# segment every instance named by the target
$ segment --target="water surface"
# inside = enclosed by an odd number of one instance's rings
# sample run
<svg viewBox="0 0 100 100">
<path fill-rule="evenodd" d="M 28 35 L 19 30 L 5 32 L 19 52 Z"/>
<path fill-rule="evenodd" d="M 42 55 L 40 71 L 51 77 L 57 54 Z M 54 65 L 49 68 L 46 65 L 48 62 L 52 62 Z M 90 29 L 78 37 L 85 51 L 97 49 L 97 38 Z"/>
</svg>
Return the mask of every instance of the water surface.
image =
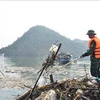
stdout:
<svg viewBox="0 0 100 100">
<path fill-rule="evenodd" d="M 0 89 L 0 100 L 13 100 L 17 97 L 16 96 L 26 91 L 28 89 L 23 86 L 25 85 L 30 86 L 34 86 L 35 81 L 36 83 L 37 78 L 39 75 L 39 73 L 36 73 L 43 67 L 41 66 L 44 60 L 39 58 L 30 57 L 26 57 L 22 58 L 24 57 L 18 58 L 20 57 L 16 57 L 14 58 L 4 58 L 4 64 L 6 72 L 4 73 L 6 77 L 5 79 L 3 75 L 0 76 L 3 77 L 0 81 L 0 83 L 3 88 Z M 77 63 L 64 67 L 63 66 L 59 66 L 49 67 L 47 71 L 48 72 L 44 72 L 43 75 L 46 79 L 48 81 L 50 81 L 49 76 L 51 74 L 53 75 L 54 81 L 58 81 L 63 79 L 64 78 L 79 78 L 84 77 L 87 72 L 89 76 L 90 74 L 90 70 L 89 72 L 90 68 L 89 66 L 90 62 L 88 61 L 78 61 Z M 38 63 L 38 67 L 37 65 Z M 3 86 L 4 84 L 4 88 Z"/>
</svg>

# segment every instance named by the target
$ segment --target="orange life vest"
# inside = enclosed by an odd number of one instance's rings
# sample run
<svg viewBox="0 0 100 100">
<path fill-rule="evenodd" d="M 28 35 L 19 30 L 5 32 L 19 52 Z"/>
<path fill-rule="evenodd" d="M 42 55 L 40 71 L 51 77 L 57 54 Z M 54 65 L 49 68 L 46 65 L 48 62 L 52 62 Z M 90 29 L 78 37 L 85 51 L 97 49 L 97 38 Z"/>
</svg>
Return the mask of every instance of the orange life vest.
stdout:
<svg viewBox="0 0 100 100">
<path fill-rule="evenodd" d="M 94 40 L 96 43 L 95 52 L 94 50 L 95 58 L 100 58 L 100 39 L 99 39 L 96 37 L 92 38 L 90 41 L 89 39 L 88 46 L 90 49 L 91 42 Z M 90 56 L 92 56 L 91 54 Z"/>
</svg>

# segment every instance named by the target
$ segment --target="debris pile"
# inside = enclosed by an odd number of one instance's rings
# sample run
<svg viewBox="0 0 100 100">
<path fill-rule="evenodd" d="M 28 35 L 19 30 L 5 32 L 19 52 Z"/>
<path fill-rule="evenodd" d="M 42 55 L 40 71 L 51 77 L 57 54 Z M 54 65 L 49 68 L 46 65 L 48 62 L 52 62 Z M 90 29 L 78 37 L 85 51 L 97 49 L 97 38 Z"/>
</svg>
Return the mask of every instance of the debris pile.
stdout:
<svg viewBox="0 0 100 100">
<path fill-rule="evenodd" d="M 71 79 L 63 80 L 59 82 L 51 83 L 51 84 L 39 87 L 36 87 L 34 93 L 33 91 L 31 100 L 100 100 L 100 86 L 98 82 L 93 79 L 85 78 L 81 79 Z M 17 100 L 26 100 L 25 98 L 30 97 L 29 95 L 31 94 L 32 90 L 30 89 L 29 91 L 22 95 L 17 98 Z M 26 99 L 28 100 L 30 99 Z"/>
</svg>

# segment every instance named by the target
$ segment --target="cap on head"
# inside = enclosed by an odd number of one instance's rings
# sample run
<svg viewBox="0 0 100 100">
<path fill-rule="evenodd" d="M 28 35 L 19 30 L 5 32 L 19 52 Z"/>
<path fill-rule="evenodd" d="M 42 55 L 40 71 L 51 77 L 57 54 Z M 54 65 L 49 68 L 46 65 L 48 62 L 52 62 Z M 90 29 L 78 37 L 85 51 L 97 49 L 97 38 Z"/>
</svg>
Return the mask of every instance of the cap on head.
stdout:
<svg viewBox="0 0 100 100">
<path fill-rule="evenodd" d="M 87 34 L 85 35 L 96 35 L 95 31 L 93 30 L 88 30 Z"/>
</svg>

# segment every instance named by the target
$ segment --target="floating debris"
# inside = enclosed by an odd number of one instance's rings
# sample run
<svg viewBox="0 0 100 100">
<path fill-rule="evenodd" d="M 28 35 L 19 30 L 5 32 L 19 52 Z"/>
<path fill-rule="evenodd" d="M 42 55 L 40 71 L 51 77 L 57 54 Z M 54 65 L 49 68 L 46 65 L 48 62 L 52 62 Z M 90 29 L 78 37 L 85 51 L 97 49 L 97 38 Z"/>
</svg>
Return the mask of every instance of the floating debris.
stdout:
<svg viewBox="0 0 100 100">
<path fill-rule="evenodd" d="M 32 94 L 31 100 L 100 100 L 100 84 L 96 81 L 94 79 L 90 79 L 85 77 L 86 78 L 80 79 L 71 79 L 63 80 L 59 82 L 51 83 L 51 84 L 39 87 L 36 87 L 33 93 Z M 17 96 L 17 100 L 29 100 L 31 92 L 32 92 L 32 89 L 30 89 L 30 90 L 23 94 L 18 97 Z"/>
</svg>

